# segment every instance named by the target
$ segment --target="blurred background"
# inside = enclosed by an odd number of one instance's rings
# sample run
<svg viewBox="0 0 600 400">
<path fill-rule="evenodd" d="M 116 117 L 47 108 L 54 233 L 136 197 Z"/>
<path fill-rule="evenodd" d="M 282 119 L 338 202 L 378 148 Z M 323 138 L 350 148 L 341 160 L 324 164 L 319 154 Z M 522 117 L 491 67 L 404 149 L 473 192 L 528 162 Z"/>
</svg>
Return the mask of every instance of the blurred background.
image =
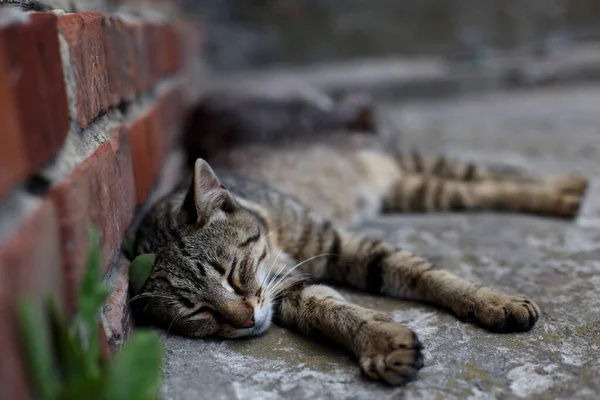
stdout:
<svg viewBox="0 0 600 400">
<path fill-rule="evenodd" d="M 528 340 L 515 340 L 513 335 L 488 335 L 431 308 L 352 293 L 352 301 L 391 313 L 396 321 L 413 327 L 427 344 L 429 363 L 416 383 L 395 393 L 359 378 L 355 362 L 347 356 L 274 327 L 258 341 L 198 341 L 163 334 L 165 378 L 154 382 L 166 398 L 284 398 L 288 399 L 371 398 L 438 398 L 450 399 L 508 397 L 599 398 L 600 220 L 600 0 L 43 0 L 0 0 L 0 287 L 0 351 L 4 356 L 0 375 L 0 399 L 30 399 L 30 378 L 44 375 L 27 373 L 15 311 L 18 297 L 33 298 L 41 311 L 45 293 L 54 294 L 69 318 L 93 291 L 79 290 L 94 236 L 87 229 L 90 224 L 98 228 L 97 260 L 88 264 L 102 267 L 102 281 L 108 290 L 107 302 L 98 301 L 103 329 L 98 330 L 99 348 L 85 345 L 99 361 L 122 347 L 133 330 L 129 291 L 128 227 L 134 227 L 152 203 L 179 183 L 186 149 L 181 137 L 211 138 L 208 127 L 188 128 L 188 117 L 197 113 L 202 94 L 217 84 L 287 87 L 286 80 L 302 81 L 334 96 L 351 90 L 373 96 L 385 130 L 402 138 L 402 145 L 464 159 L 515 165 L 545 174 L 583 173 L 592 180 L 577 220 L 567 221 L 494 213 L 385 216 L 367 222 L 360 231 L 389 240 L 476 282 L 489 282 L 506 291 L 526 293 L 539 302 L 547 316 Z M 29 15 L 6 8 L 19 4 Z M 37 338 L 41 329 L 22 330 Z M 144 356 L 149 348 L 141 345 L 135 352 Z M 141 361 L 129 371 L 144 371 Z"/>
<path fill-rule="evenodd" d="M 213 66 L 226 69 L 255 68 L 283 64 L 302 64 L 334 60 L 338 61 L 356 58 L 407 55 L 437 55 L 453 58 L 474 52 L 495 51 L 542 54 L 578 43 L 600 39 L 600 2 L 596 0 L 510 0 L 506 1 L 482 0 L 288 0 L 183 0 L 184 8 L 203 18 L 207 34 L 207 56 Z"/>
<path fill-rule="evenodd" d="M 593 180 L 577 220 L 565 222 L 527 216 L 486 213 L 482 215 L 446 214 L 383 216 L 361 226 L 361 232 L 381 237 L 418 254 L 426 256 L 462 276 L 536 298 L 546 314 L 531 337 L 483 336 L 446 316 L 420 308 L 400 308 L 398 302 L 352 294 L 352 301 L 392 313 L 396 321 L 408 324 L 422 336 L 431 357 L 418 382 L 392 395 L 353 379 L 353 365 L 280 329 L 256 342 L 239 346 L 200 345 L 175 338 L 167 339 L 169 374 L 164 387 L 172 393 L 180 393 L 181 376 L 190 376 L 186 388 L 218 396 L 230 381 L 243 382 L 244 394 L 255 393 L 255 398 L 325 399 L 330 398 L 447 398 L 599 398 L 600 387 L 597 381 L 600 365 L 591 355 L 600 335 L 598 280 L 600 264 L 600 210 L 598 176 L 600 162 L 600 0 L 188 0 L 183 3 L 189 14 L 203 17 L 205 58 L 209 73 L 219 75 L 224 82 L 276 84 L 283 78 L 299 79 L 335 95 L 350 90 L 364 91 L 377 99 L 377 107 L 406 148 L 424 149 L 459 159 L 515 165 L 544 174 L 582 172 Z M 189 383 L 198 376 L 210 376 L 200 384 Z M 298 364 L 301 354 L 311 354 Z"/>
</svg>

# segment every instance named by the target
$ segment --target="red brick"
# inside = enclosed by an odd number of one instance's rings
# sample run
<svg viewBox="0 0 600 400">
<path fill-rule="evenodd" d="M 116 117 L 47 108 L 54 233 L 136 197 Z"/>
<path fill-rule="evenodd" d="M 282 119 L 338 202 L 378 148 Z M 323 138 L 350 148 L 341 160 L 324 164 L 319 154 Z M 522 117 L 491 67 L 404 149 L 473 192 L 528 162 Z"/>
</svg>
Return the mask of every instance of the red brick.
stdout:
<svg viewBox="0 0 600 400">
<path fill-rule="evenodd" d="M 162 78 L 168 75 L 176 73 L 182 64 L 180 59 L 181 55 L 179 47 L 180 43 L 174 26 L 165 24 L 160 24 L 148 23 L 143 25 L 147 49 L 146 53 L 149 78 L 154 85 Z"/>
<path fill-rule="evenodd" d="M 185 104 L 184 103 L 183 90 L 179 87 L 174 87 L 160 95 L 157 106 L 160 111 L 159 123 L 157 125 L 160 129 L 159 133 L 163 136 L 163 142 L 167 149 L 170 149 L 174 144 L 181 130 L 182 121 L 184 117 Z"/>
<path fill-rule="evenodd" d="M 180 49 L 180 45 L 177 31 L 175 27 L 171 25 L 168 25 L 163 28 L 164 34 L 164 43 L 165 49 L 164 58 L 165 64 L 163 74 L 174 74 L 181 68 L 182 64 L 182 57 Z"/>
<path fill-rule="evenodd" d="M 128 30 L 120 19 L 110 16 L 104 16 L 104 27 L 106 58 L 108 80 L 109 92 L 109 101 L 111 106 L 116 106 L 122 101 L 130 101 L 134 99 L 136 93 L 134 84 L 135 74 L 135 56 L 133 46 L 133 38 L 130 30 Z"/>
<path fill-rule="evenodd" d="M 200 23 L 196 21 L 183 20 L 177 22 L 174 26 L 178 39 L 181 59 L 185 66 L 190 63 L 190 59 L 198 57 L 201 50 L 204 46 L 204 36 L 202 32 L 202 27 Z"/>
<path fill-rule="evenodd" d="M 161 30 L 159 25 L 151 23 L 145 23 L 143 27 L 143 32 L 145 40 L 146 50 L 146 63 L 148 66 L 148 75 L 151 85 L 154 85 L 160 79 L 162 72 L 162 66 L 164 58 L 163 52 L 164 48 L 163 42 L 163 38 L 161 34 Z"/>
<path fill-rule="evenodd" d="M 58 211 L 62 242 L 62 256 L 65 269 L 67 301 L 69 308 L 74 307 L 78 285 L 82 275 L 88 249 L 87 232 L 88 224 L 94 224 L 99 230 L 102 249 L 103 265 L 107 268 L 114 259 L 117 250 L 120 246 L 126 229 L 132 219 L 135 206 L 135 198 L 129 136 L 122 126 L 114 131 L 113 140 L 103 143 L 64 180 L 50 190 L 50 196 Z"/>
<path fill-rule="evenodd" d="M 49 161 L 62 146 L 69 127 L 68 109 L 56 25 L 56 17 L 50 13 L 31 14 L 29 23 L 9 25 L 0 29 L 0 46 L 3 50 L 4 66 L 6 70 L 2 74 L 5 78 L 10 77 L 3 84 L 3 96 L 9 96 L 14 106 L 13 117 L 12 136 L 19 135 L 27 172 L 30 173 Z M 15 149 L 14 158 L 20 152 Z M 15 147 L 14 138 L 11 146 Z M 2 113 L 9 113 L 7 109 Z"/>
<path fill-rule="evenodd" d="M 133 327 L 133 321 L 130 307 L 129 306 L 129 274 L 128 276 L 130 262 L 126 257 L 122 256 L 111 268 L 106 278 L 107 285 L 109 289 L 109 296 L 103 310 L 103 323 L 109 347 L 114 352 L 128 337 Z"/>
<path fill-rule="evenodd" d="M 144 114 L 139 116 L 133 123 L 129 130 L 131 138 L 132 157 L 136 192 L 137 204 L 143 204 L 154 185 L 164 158 L 168 150 L 164 137 L 161 133 L 160 124 L 160 109 L 157 101 Z"/>
<path fill-rule="evenodd" d="M 23 148 L 20 123 L 17 112 L 8 72 L 6 66 L 2 44 L 0 44 L 0 122 L 0 136 L 3 142 L 0 148 L 0 197 L 7 193 L 16 183 L 26 175 L 27 169 L 27 158 Z"/>
<path fill-rule="evenodd" d="M 180 132 L 183 118 L 184 104 L 183 90 L 179 87 L 174 87 L 159 94 L 159 96 L 146 112 L 136 118 L 128 129 L 131 139 L 131 146 L 136 192 L 137 204 L 142 204 L 147 198 L 154 185 L 166 155 L 173 146 Z"/>
<path fill-rule="evenodd" d="M 153 67 L 153 76 L 156 80 L 167 75 L 174 74 L 180 69 L 181 64 L 181 55 L 179 47 L 180 43 L 174 26 L 166 24 L 151 24 L 149 28 L 152 45 L 154 53 L 149 55 L 149 62 Z"/>
<path fill-rule="evenodd" d="M 0 243 L 0 317 L 3 322 L 0 326 L 0 351 L 2 355 L 2 362 L 0 366 L 0 399 L 25 399 L 29 398 L 25 367 L 20 356 L 19 340 L 20 336 L 17 329 L 15 310 L 18 297 L 25 296 L 35 301 L 40 310 L 47 295 L 53 294 L 62 306 L 63 302 L 63 277 L 60 254 L 58 226 L 54 206 L 46 200 L 40 204 L 23 222 L 20 228 L 9 238 Z"/>
<path fill-rule="evenodd" d="M 144 93 L 150 89 L 152 83 L 149 75 L 146 51 L 147 53 L 146 39 L 144 32 L 144 25 L 140 23 L 126 21 L 128 22 L 123 22 L 123 26 L 130 40 L 130 52 L 132 61 L 132 66 L 130 72 L 130 76 L 132 80 L 136 93 L 140 94 Z"/>
<path fill-rule="evenodd" d="M 68 44 L 71 64 L 73 68 L 77 89 L 77 97 L 76 104 L 77 114 L 76 118 L 81 128 L 86 128 L 91 121 L 108 109 L 109 105 L 109 91 L 106 60 L 106 51 L 104 43 L 105 39 L 103 22 L 105 19 L 101 13 L 93 12 L 69 14 L 59 16 L 58 27 Z"/>
<path fill-rule="evenodd" d="M 174 27 L 179 45 L 178 49 L 180 57 L 180 69 L 184 73 L 181 75 L 184 86 L 185 101 L 188 105 L 198 100 L 199 93 L 199 88 L 202 84 L 201 78 L 198 74 L 197 65 L 197 61 L 204 45 L 204 37 L 202 34 L 201 25 L 184 20 L 176 22 Z"/>
</svg>

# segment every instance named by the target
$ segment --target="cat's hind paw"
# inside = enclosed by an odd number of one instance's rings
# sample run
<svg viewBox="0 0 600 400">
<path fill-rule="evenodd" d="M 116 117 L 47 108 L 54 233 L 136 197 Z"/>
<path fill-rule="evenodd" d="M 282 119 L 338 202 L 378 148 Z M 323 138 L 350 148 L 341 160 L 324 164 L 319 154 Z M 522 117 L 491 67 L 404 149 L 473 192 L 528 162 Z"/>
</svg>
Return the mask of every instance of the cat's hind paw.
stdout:
<svg viewBox="0 0 600 400">
<path fill-rule="evenodd" d="M 569 194 L 560 196 L 557 200 L 556 211 L 556 216 L 564 218 L 572 219 L 577 217 L 580 211 L 581 207 L 582 197 L 579 195 Z"/>
<path fill-rule="evenodd" d="M 412 380 L 423 366 L 422 346 L 415 333 L 407 328 L 391 322 L 373 322 L 371 326 L 367 327 L 370 331 L 368 335 L 369 339 L 364 345 L 360 355 L 360 365 L 363 372 L 370 377 L 377 380 L 382 380 L 391 385 L 402 385 Z"/>
<path fill-rule="evenodd" d="M 589 186 L 589 179 L 583 175 L 575 173 L 569 174 L 557 176 L 549 179 L 548 184 L 551 188 L 561 193 L 566 195 L 583 196 L 586 192 Z"/>
<path fill-rule="evenodd" d="M 477 293 L 477 298 L 473 303 L 474 309 L 469 317 L 490 331 L 507 333 L 510 332 L 522 332 L 531 330 L 538 320 L 540 315 L 540 309 L 534 302 L 524 295 L 512 296 L 487 288 L 481 288 Z"/>
<path fill-rule="evenodd" d="M 550 178 L 546 182 L 546 186 L 549 190 L 550 200 L 547 204 L 548 208 L 545 213 L 560 218 L 572 219 L 577 217 L 580 211 L 583 200 L 589 186 L 589 179 L 583 175 L 577 174 L 569 174 L 567 175 L 562 175 Z"/>
</svg>

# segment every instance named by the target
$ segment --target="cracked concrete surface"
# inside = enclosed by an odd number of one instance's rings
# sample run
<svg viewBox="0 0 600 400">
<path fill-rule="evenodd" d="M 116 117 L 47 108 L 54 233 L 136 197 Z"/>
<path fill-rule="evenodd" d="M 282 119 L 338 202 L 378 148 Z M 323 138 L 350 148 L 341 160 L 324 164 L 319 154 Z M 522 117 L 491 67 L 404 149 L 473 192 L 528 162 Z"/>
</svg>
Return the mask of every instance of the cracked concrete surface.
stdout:
<svg viewBox="0 0 600 400">
<path fill-rule="evenodd" d="M 511 163 L 551 173 L 581 171 L 594 178 L 579 218 L 572 222 L 509 214 L 444 214 L 387 216 L 364 223 L 361 232 L 383 237 L 407 249 L 429 257 L 460 276 L 510 292 L 526 294 L 536 300 L 544 313 L 532 332 L 517 334 L 493 334 L 459 321 L 444 311 L 430 306 L 345 291 L 352 301 L 391 313 L 395 321 L 405 324 L 415 330 L 425 346 L 425 365 L 416 381 L 405 387 L 392 388 L 364 379 L 350 354 L 330 342 L 319 343 L 274 326 L 262 337 L 237 341 L 199 340 L 163 335 L 166 348 L 164 395 L 167 399 L 482 399 L 509 398 L 595 399 L 600 397 L 600 200 L 600 86 L 590 86 L 495 94 L 452 101 L 384 105 L 403 134 L 406 146 L 419 146 L 464 158 Z"/>
</svg>

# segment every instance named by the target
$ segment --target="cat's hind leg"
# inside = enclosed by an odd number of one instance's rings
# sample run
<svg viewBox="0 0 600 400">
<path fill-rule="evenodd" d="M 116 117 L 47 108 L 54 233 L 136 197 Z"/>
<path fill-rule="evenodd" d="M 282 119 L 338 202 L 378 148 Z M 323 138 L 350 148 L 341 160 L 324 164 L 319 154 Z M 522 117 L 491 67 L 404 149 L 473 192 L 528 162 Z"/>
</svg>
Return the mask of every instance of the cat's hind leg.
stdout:
<svg viewBox="0 0 600 400">
<path fill-rule="evenodd" d="M 497 164 L 482 165 L 477 163 L 452 159 L 442 155 L 427 156 L 415 151 L 408 153 L 399 153 L 394 157 L 402 170 L 407 173 L 467 182 L 494 181 L 502 181 L 526 184 L 542 185 L 554 190 L 568 194 L 581 195 L 585 193 L 589 184 L 589 179 L 579 173 L 551 176 L 547 176 L 520 168 L 507 165 Z"/>
<path fill-rule="evenodd" d="M 282 298 L 276 309 L 276 319 L 279 324 L 296 330 L 303 334 L 314 336 L 324 335 L 350 349 L 357 356 L 362 371 L 372 378 L 384 381 L 392 385 L 401 385 L 412 379 L 423 365 L 422 347 L 415 333 L 406 327 L 397 324 L 386 314 L 345 302 L 341 295 L 333 289 L 323 285 L 301 282 L 291 286 L 281 293 Z"/>
<path fill-rule="evenodd" d="M 479 181 L 460 181 L 440 178 L 433 176 L 407 174 L 397 181 L 384 196 L 382 206 L 383 212 L 415 212 L 438 211 L 483 210 L 510 211 L 567 218 L 575 218 L 579 211 L 582 199 L 581 195 L 566 192 L 549 185 L 544 185 L 522 182 L 485 180 Z"/>
</svg>

